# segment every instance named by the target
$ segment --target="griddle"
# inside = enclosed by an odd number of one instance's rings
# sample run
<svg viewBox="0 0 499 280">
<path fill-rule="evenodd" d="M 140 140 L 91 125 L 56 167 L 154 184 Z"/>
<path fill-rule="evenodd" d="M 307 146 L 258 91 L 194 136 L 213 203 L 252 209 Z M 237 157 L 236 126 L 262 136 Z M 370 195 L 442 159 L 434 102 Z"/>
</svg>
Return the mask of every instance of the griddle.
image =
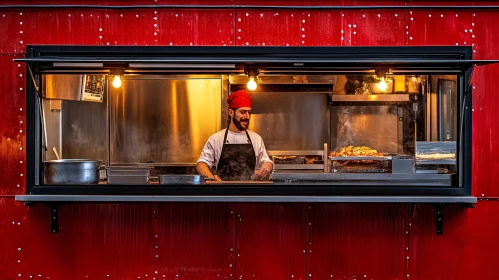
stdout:
<svg viewBox="0 0 499 280">
<path fill-rule="evenodd" d="M 270 185 L 274 183 L 271 181 L 256 181 L 246 180 L 244 181 L 206 181 L 206 184 L 209 185 Z"/>
</svg>

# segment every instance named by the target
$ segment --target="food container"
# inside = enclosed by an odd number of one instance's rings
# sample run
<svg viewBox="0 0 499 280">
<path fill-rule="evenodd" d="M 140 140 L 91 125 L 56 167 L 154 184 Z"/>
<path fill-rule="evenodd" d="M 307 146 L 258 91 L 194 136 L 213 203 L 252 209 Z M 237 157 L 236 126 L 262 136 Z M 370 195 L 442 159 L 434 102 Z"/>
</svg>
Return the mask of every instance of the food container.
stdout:
<svg viewBox="0 0 499 280">
<path fill-rule="evenodd" d="M 45 185 L 81 185 L 98 184 L 99 180 L 99 171 L 100 161 L 88 159 L 61 159 L 59 160 L 52 160 L 44 162 L 43 176 Z"/>
<path fill-rule="evenodd" d="M 168 175 L 159 175 L 159 184 L 162 185 L 202 185 L 206 184 L 206 183 L 202 175 L 178 175 L 170 174 Z"/>
<path fill-rule="evenodd" d="M 390 173 L 392 166 L 391 162 L 392 158 L 391 156 L 372 157 L 368 156 L 351 156 L 347 157 L 328 157 L 331 161 L 331 171 L 334 173 Z"/>
<path fill-rule="evenodd" d="M 304 164 L 305 158 L 304 156 L 273 156 L 272 159 L 275 165 L 276 164 Z"/>
<path fill-rule="evenodd" d="M 415 160 L 413 156 L 403 155 L 399 155 L 397 156 L 393 156 L 392 163 L 392 173 L 395 174 L 411 174 L 415 173 Z"/>
<path fill-rule="evenodd" d="M 111 185 L 144 185 L 149 183 L 150 169 L 149 167 L 125 166 L 110 166 L 106 168 L 107 170 L 107 183 Z"/>
</svg>

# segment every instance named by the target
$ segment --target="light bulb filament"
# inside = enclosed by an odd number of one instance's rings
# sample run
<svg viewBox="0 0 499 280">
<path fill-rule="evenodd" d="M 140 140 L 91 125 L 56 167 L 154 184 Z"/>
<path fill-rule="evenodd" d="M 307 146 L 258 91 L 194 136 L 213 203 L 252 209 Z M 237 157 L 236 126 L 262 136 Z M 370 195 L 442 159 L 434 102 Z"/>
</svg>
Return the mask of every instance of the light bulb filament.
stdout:
<svg viewBox="0 0 499 280">
<path fill-rule="evenodd" d="M 122 83 L 120 77 L 120 75 L 115 75 L 113 80 L 112 83 L 113 87 L 118 88 L 120 87 Z"/>
<path fill-rule="evenodd" d="M 250 77 L 248 82 L 247 84 L 247 88 L 250 90 L 255 90 L 257 88 L 257 84 L 254 77 Z"/>
<path fill-rule="evenodd" d="M 386 82 L 384 77 L 382 77 L 380 83 L 379 81 L 378 87 L 381 91 L 385 91 L 386 90 L 388 86 Z"/>
</svg>

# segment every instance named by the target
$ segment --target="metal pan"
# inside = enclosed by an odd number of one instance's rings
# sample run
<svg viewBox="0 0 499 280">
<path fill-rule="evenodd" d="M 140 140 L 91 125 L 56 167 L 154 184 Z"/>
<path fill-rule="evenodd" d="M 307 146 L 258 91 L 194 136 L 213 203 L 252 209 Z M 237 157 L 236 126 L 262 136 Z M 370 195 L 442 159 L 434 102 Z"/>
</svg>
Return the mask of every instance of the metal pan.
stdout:
<svg viewBox="0 0 499 280">
<path fill-rule="evenodd" d="M 202 185 L 206 184 L 204 179 L 202 175 L 176 175 L 170 174 L 168 175 L 159 175 L 159 184 L 162 185 Z"/>
<path fill-rule="evenodd" d="M 99 180 L 99 170 L 100 162 L 99 160 L 83 159 L 63 159 L 59 160 L 52 160 L 44 162 L 44 181 L 45 185 L 77 185 L 98 184 Z"/>
</svg>

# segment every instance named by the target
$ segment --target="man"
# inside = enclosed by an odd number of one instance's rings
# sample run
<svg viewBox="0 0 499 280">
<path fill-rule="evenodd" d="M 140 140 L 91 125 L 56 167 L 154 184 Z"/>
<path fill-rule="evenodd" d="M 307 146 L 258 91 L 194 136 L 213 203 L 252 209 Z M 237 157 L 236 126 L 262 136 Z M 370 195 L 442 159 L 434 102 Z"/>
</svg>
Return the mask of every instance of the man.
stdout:
<svg viewBox="0 0 499 280">
<path fill-rule="evenodd" d="M 252 105 L 252 100 L 246 90 L 240 90 L 231 94 L 227 100 L 229 107 L 228 113 L 229 117 L 229 127 L 210 136 L 197 162 L 196 169 L 198 173 L 208 178 L 213 178 L 218 181 L 263 180 L 268 178 L 273 168 L 273 163 L 270 159 L 267 153 L 262 139 L 257 133 L 248 130 L 251 115 Z M 214 177 L 210 170 L 214 165 L 218 168 Z M 261 165 L 260 170 L 255 173 L 256 165 Z"/>
</svg>

